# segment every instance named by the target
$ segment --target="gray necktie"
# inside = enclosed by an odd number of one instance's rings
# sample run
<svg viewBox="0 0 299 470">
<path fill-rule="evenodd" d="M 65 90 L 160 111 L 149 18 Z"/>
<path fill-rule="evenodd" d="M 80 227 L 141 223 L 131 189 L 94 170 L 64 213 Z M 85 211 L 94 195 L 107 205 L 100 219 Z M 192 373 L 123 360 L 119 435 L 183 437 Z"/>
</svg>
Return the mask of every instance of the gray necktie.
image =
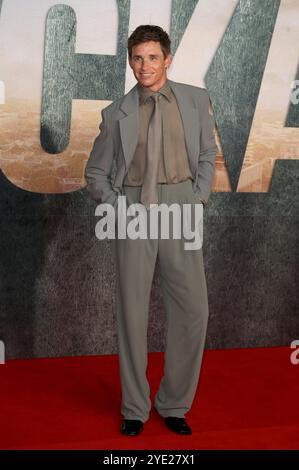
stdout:
<svg viewBox="0 0 299 470">
<path fill-rule="evenodd" d="M 150 120 L 148 132 L 147 151 L 146 165 L 143 182 L 140 201 L 146 206 L 147 210 L 150 204 L 158 203 L 158 192 L 157 187 L 159 164 L 159 158 L 161 154 L 162 123 L 161 110 L 159 104 L 160 93 L 156 93 L 150 96 L 154 100 L 155 106 Z"/>
</svg>

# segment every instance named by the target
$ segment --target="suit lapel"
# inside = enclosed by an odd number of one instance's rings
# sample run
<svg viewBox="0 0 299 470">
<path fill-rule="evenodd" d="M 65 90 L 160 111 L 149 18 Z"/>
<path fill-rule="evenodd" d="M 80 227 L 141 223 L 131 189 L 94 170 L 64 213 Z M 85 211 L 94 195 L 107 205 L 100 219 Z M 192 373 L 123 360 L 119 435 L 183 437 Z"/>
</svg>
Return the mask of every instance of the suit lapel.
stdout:
<svg viewBox="0 0 299 470">
<path fill-rule="evenodd" d="M 181 114 L 184 130 L 186 147 L 187 149 L 192 174 L 195 174 L 197 168 L 197 164 L 199 149 L 199 124 L 198 111 L 193 105 L 190 99 L 189 100 L 184 92 L 184 85 L 168 80 L 171 88 L 176 97 L 179 109 Z"/>
<path fill-rule="evenodd" d="M 139 96 L 138 94 L 137 83 L 131 90 L 124 98 L 120 107 L 120 108 L 125 114 L 125 116 L 119 120 L 120 133 L 125 160 L 127 169 L 128 169 L 132 160 L 138 142 L 139 130 Z"/>
</svg>

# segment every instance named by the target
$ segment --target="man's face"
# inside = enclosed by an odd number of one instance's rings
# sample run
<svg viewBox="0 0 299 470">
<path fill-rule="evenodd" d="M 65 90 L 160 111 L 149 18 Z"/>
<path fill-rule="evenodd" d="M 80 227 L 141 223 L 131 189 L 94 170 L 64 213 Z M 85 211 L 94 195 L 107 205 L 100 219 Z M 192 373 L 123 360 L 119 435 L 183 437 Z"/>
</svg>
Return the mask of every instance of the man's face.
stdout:
<svg viewBox="0 0 299 470">
<path fill-rule="evenodd" d="M 132 68 L 134 75 L 139 84 L 153 91 L 159 90 L 164 84 L 167 78 L 167 68 L 171 62 L 171 58 L 170 53 L 165 59 L 159 42 L 153 41 L 148 41 L 132 47 L 132 56 L 129 60 L 130 67 Z"/>
</svg>

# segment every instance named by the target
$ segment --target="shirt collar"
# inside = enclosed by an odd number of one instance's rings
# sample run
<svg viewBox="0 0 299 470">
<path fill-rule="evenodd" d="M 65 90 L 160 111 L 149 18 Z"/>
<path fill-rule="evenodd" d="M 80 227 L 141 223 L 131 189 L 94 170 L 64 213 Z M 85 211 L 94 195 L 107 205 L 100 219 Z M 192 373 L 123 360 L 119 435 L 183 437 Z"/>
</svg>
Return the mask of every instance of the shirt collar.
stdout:
<svg viewBox="0 0 299 470">
<path fill-rule="evenodd" d="M 146 89 L 148 88 L 142 87 L 138 82 L 138 86 L 137 84 L 139 95 L 141 105 L 142 104 L 152 95 L 156 92 L 151 91 L 151 90 Z M 168 80 L 166 80 L 165 84 L 157 91 L 160 93 L 170 102 L 172 98 L 172 94 L 170 86 Z"/>
</svg>

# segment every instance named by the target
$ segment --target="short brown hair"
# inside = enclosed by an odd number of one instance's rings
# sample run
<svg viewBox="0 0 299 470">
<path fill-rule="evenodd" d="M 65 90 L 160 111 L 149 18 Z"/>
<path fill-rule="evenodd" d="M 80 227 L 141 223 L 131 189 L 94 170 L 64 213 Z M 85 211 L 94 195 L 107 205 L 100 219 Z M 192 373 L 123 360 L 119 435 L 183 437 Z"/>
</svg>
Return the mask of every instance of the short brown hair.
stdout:
<svg viewBox="0 0 299 470">
<path fill-rule="evenodd" d="M 128 39 L 128 50 L 129 58 L 133 57 L 132 56 L 132 50 L 133 46 L 146 42 L 151 41 L 159 42 L 161 46 L 163 53 L 165 59 L 170 52 L 170 46 L 171 42 L 169 37 L 166 31 L 164 31 L 161 27 L 154 25 L 139 25 L 133 32 Z"/>
</svg>

